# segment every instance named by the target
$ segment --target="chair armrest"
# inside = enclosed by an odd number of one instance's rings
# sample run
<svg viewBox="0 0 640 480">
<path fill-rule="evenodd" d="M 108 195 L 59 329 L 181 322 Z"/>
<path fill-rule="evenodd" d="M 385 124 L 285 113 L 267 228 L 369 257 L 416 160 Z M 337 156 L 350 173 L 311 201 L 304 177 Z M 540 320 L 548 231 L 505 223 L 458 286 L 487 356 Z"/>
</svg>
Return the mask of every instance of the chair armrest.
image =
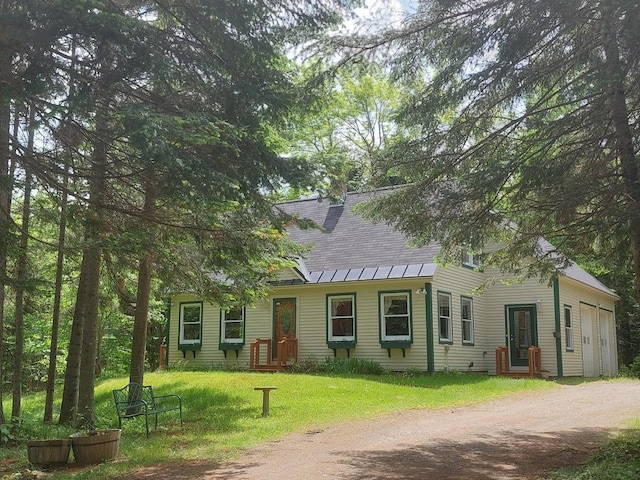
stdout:
<svg viewBox="0 0 640 480">
<path fill-rule="evenodd" d="M 133 409 L 140 407 L 146 412 L 148 411 L 148 403 L 142 399 L 134 402 L 124 401 L 114 402 L 119 416 L 122 413 L 126 414 L 128 410 Z"/>
<path fill-rule="evenodd" d="M 178 400 L 178 403 L 181 408 L 182 404 L 182 397 L 176 394 L 169 394 L 167 395 L 154 396 L 154 402 L 158 400 L 165 399 L 174 398 Z"/>
</svg>

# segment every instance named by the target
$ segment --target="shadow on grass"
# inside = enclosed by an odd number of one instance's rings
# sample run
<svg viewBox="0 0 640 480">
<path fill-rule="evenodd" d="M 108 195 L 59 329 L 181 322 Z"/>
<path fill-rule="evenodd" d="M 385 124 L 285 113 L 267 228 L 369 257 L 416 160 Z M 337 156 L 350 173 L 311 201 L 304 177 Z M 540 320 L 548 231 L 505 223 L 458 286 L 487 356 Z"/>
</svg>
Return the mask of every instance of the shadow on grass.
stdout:
<svg viewBox="0 0 640 480">
<path fill-rule="evenodd" d="M 163 383 L 162 388 L 154 389 L 156 395 L 178 394 L 182 397 L 184 424 L 193 427 L 221 432 L 236 431 L 240 430 L 239 420 L 256 414 L 256 405 L 251 405 L 241 396 L 230 395 L 211 387 L 202 387 L 183 384 L 179 382 Z M 111 390 L 101 392 L 96 394 L 96 412 L 100 428 L 114 428 L 118 426 L 118 422 Z M 123 434 L 139 434 L 146 437 L 145 420 L 143 416 L 123 420 Z M 179 415 L 177 411 L 171 411 L 158 414 L 158 428 L 164 430 L 169 426 L 172 430 L 179 427 Z M 148 422 L 153 436 L 154 419 L 151 415 Z"/>
</svg>

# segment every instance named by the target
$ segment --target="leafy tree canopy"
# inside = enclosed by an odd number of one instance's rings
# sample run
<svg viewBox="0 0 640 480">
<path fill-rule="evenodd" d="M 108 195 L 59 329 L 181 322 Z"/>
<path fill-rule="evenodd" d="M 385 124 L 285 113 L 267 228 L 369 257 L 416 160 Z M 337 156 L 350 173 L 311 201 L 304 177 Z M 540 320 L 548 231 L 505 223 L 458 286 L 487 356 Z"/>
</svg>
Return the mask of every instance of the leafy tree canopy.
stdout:
<svg viewBox="0 0 640 480">
<path fill-rule="evenodd" d="M 479 248 L 498 237 L 505 247 L 487 258 L 505 269 L 528 275 L 542 273 L 551 277 L 567 258 L 543 251 L 538 240 L 544 236 L 567 254 L 594 251 L 613 252 L 619 248 L 634 252 L 636 277 L 640 277 L 640 242 L 638 161 L 640 98 L 638 53 L 640 8 L 637 2 L 622 0 L 584 2 L 577 0 L 523 2 L 514 0 L 432 0 L 420 2 L 417 9 L 400 27 L 376 35 L 336 39 L 337 45 L 351 56 L 387 48 L 395 54 L 387 59 L 396 75 L 415 86 L 398 119 L 418 133 L 417 137 L 397 142 L 388 149 L 382 174 L 400 175 L 410 185 L 366 209 L 372 219 L 389 219 L 419 242 L 439 240 L 451 256 L 462 246 Z M 521 257 L 540 254 L 548 260 L 519 270 Z"/>
</svg>

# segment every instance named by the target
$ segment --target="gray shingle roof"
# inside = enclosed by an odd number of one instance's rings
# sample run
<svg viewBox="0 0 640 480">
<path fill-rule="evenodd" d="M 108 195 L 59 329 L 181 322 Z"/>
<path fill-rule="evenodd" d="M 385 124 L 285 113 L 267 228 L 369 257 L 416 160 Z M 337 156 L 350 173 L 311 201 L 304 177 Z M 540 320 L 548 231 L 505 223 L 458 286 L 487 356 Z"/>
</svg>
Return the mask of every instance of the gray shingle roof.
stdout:
<svg viewBox="0 0 640 480">
<path fill-rule="evenodd" d="M 364 220 L 353 212 L 354 206 L 371 198 L 372 193 L 348 193 L 343 205 L 332 205 L 328 199 L 308 199 L 282 203 L 278 205 L 284 212 L 312 220 L 323 229 L 305 229 L 294 228 L 287 231 L 294 241 L 312 248 L 303 258 L 304 264 L 297 272 L 304 271 L 305 265 L 309 275 L 302 275 L 312 283 L 320 283 L 350 280 L 420 277 L 432 276 L 436 268 L 434 258 L 439 249 L 438 243 L 433 243 L 421 248 L 409 246 L 405 235 L 382 223 L 376 224 Z"/>
<path fill-rule="evenodd" d="M 371 199 L 373 195 L 386 194 L 385 189 L 371 193 L 348 193 L 343 206 L 332 205 L 328 199 L 309 199 L 286 202 L 277 205 L 285 212 L 312 220 L 323 229 L 305 229 L 294 228 L 287 231 L 294 241 L 311 247 L 310 251 L 303 256 L 295 270 L 300 277 L 300 281 L 308 283 L 320 283 L 395 278 L 416 278 L 433 276 L 437 268 L 435 257 L 441 248 L 436 241 L 420 248 L 409 246 L 405 235 L 396 231 L 389 225 L 382 223 L 376 224 L 364 220 L 353 212 L 354 205 Z M 572 279 L 615 297 L 615 293 L 573 262 L 562 274 Z M 547 242 L 541 241 L 550 248 L 554 248 Z"/>
<path fill-rule="evenodd" d="M 619 298 L 619 296 L 596 278 L 581 268 L 574 262 L 570 260 L 570 264 L 560 274 L 579 282 L 606 293 L 614 297 Z M 555 247 L 550 243 L 543 239 L 539 239 L 538 244 L 543 252 L 547 253 L 556 251 Z"/>
</svg>

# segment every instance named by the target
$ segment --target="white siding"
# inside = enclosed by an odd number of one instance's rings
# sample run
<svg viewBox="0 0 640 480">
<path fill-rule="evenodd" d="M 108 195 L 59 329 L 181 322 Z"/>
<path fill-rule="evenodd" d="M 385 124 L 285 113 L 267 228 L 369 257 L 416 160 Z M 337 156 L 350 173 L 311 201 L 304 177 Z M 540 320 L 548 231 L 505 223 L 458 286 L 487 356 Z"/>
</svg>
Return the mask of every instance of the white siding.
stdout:
<svg viewBox="0 0 640 480">
<path fill-rule="evenodd" d="M 425 295 L 417 295 L 415 291 L 424 287 L 424 280 L 412 280 L 358 282 L 297 286 L 284 286 L 274 287 L 271 296 L 246 309 L 245 324 L 245 345 L 236 358 L 235 352 L 229 351 L 226 359 L 219 349 L 219 307 L 205 303 L 203 315 L 202 350 L 194 358 L 192 352 L 186 352 L 185 356 L 177 349 L 179 302 L 198 300 L 187 296 L 177 296 L 172 299 L 169 351 L 169 364 L 185 363 L 192 366 L 215 367 L 227 364 L 237 364 L 241 367 L 249 368 L 249 345 L 257 338 L 272 338 L 272 303 L 274 298 L 296 298 L 297 312 L 296 336 L 299 342 L 299 359 L 313 357 L 321 361 L 326 357 L 333 357 L 334 353 L 326 344 L 326 294 L 356 293 L 356 326 L 357 346 L 351 350 L 351 357 L 370 359 L 389 369 L 401 371 L 410 368 L 427 369 L 426 320 Z M 406 349 L 404 359 L 400 349 L 392 349 L 390 358 L 387 350 L 381 347 L 379 340 L 378 291 L 405 290 L 411 293 L 413 343 L 411 347 Z M 337 350 L 337 356 L 346 357 L 346 350 Z"/>
<path fill-rule="evenodd" d="M 204 368 L 234 365 L 248 369 L 250 345 L 256 338 L 272 338 L 273 298 L 295 298 L 297 309 L 296 335 L 299 342 L 299 359 L 313 357 L 320 361 L 335 354 L 326 343 L 327 320 L 326 311 L 327 294 L 354 293 L 356 298 L 356 347 L 351 350 L 351 356 L 375 361 L 389 369 L 401 371 L 411 368 L 428 370 L 426 295 L 415 292 L 425 286 L 425 281 L 432 280 L 433 359 L 435 371 L 451 370 L 488 372 L 495 375 L 495 349 L 507 345 L 505 308 L 509 305 L 531 305 L 536 311 L 538 344 L 541 348 L 542 366 L 554 376 L 558 374 L 556 353 L 554 292 L 552 287 L 535 279 L 519 282 L 490 269 L 480 272 L 461 267 L 439 267 L 433 278 L 359 281 L 273 287 L 271 295 L 245 310 L 245 347 L 237 353 L 229 350 L 226 357 L 219 349 L 220 312 L 218 307 L 204 302 L 202 348 L 194 358 L 192 352 L 181 353 L 177 346 L 179 302 L 199 300 L 182 294 L 173 298 L 170 318 L 169 359 L 171 365 L 181 362 Z M 597 310 L 614 311 L 614 299 L 610 296 L 562 276 L 559 281 L 559 299 L 563 373 L 568 376 L 583 375 L 580 322 L 580 304 L 596 305 Z M 404 358 L 400 349 L 391 349 L 391 357 L 380 344 L 378 293 L 399 290 L 410 291 L 413 344 L 405 352 Z M 437 291 L 450 293 L 452 305 L 453 344 L 439 344 Z M 463 296 L 473 298 L 474 320 L 474 345 L 462 345 L 461 300 Z M 564 305 L 572 306 L 575 351 L 567 351 L 564 324 Z M 610 334 L 611 364 L 617 373 L 615 330 Z M 601 342 L 600 325 L 597 314 L 593 330 L 597 342 Z M 602 372 L 602 356 L 595 358 L 598 371 Z M 338 357 L 346 357 L 346 350 L 337 350 Z"/>
<path fill-rule="evenodd" d="M 574 349 L 573 351 L 566 351 L 566 335 L 564 329 L 564 320 L 563 318 L 562 333 L 563 371 L 565 376 L 583 376 L 583 363 L 581 319 L 581 305 L 585 300 L 585 293 L 583 288 L 578 284 L 572 284 L 565 281 L 560 281 L 560 307 L 562 310 L 566 306 L 570 306 L 572 310 Z"/>
<path fill-rule="evenodd" d="M 276 276 L 278 280 L 284 281 L 293 280 L 301 280 L 300 276 L 291 268 L 286 268 L 280 270 L 276 272 Z"/>
<path fill-rule="evenodd" d="M 563 375 L 568 376 L 583 376 L 584 372 L 583 367 L 582 334 L 580 317 L 581 305 L 591 306 L 595 311 L 592 331 L 594 345 L 599 346 L 601 341 L 600 328 L 600 312 L 603 308 L 609 312 L 614 312 L 614 299 L 598 291 L 566 278 L 560 277 L 559 282 L 559 300 L 561 311 L 566 304 L 572 307 L 574 338 L 574 352 L 566 351 L 566 338 L 564 330 L 564 318 L 562 322 Z M 595 368 L 594 376 L 598 376 L 602 371 L 602 363 L 601 348 L 595 348 L 594 356 Z M 615 328 L 610 334 L 610 345 L 613 359 L 617 358 L 617 354 Z M 612 367 L 617 374 L 617 364 L 614 360 Z"/>
<path fill-rule="evenodd" d="M 468 370 L 469 363 L 473 362 L 472 370 L 480 370 L 495 374 L 495 352 L 498 347 L 507 346 L 506 317 L 506 305 L 531 305 L 536 309 L 538 343 L 541 348 L 542 366 L 553 374 L 557 374 L 555 339 L 553 335 L 555 324 L 553 293 L 552 288 L 533 279 L 517 283 L 513 278 L 488 269 L 482 273 L 463 268 L 448 267 L 438 270 L 434 278 L 434 331 L 436 335 L 434 350 L 436 371 L 447 369 Z M 454 322 L 454 344 L 449 346 L 439 344 L 437 337 L 437 307 L 435 296 L 437 290 L 452 293 Z M 460 296 L 471 296 L 474 302 L 475 318 L 475 343 L 473 347 L 462 345 L 460 314 Z M 490 282 L 483 286 L 485 281 Z"/>
<path fill-rule="evenodd" d="M 193 352 L 188 351 L 184 353 L 178 350 L 179 312 L 180 304 L 184 302 L 192 302 L 202 300 L 192 296 L 186 295 L 180 295 L 172 298 L 170 314 L 170 326 L 168 352 L 170 366 L 179 362 L 189 365 L 195 365 L 203 367 L 212 365 L 217 357 L 218 350 L 220 313 L 219 309 L 203 301 L 202 350 L 195 352 L 195 359 Z"/>
<path fill-rule="evenodd" d="M 301 287 L 278 287 L 274 289 L 273 298 L 294 296 L 298 296 L 298 324 L 297 337 L 299 341 L 299 358 L 313 357 L 319 360 L 335 355 L 327 346 L 326 341 L 327 322 L 326 311 L 327 294 L 356 293 L 356 333 L 357 343 L 355 348 L 351 350 L 351 356 L 375 361 L 386 368 L 394 370 L 405 370 L 409 368 L 427 369 L 426 322 L 425 295 L 416 295 L 415 290 L 424 287 L 424 281 L 416 280 L 377 281 L 319 284 L 304 287 L 304 295 L 300 295 Z M 392 349 L 390 358 L 387 350 L 381 347 L 379 339 L 379 326 L 378 293 L 384 291 L 396 291 L 394 290 L 411 291 L 413 345 L 405 350 L 405 359 L 400 349 Z M 337 356 L 346 357 L 346 350 L 337 350 Z"/>
<path fill-rule="evenodd" d="M 486 312 L 490 323 L 489 345 L 486 346 L 492 353 L 492 361 L 489 371 L 494 375 L 496 371 L 495 360 L 495 351 L 497 347 L 508 346 L 506 308 L 507 306 L 524 305 L 535 307 L 538 345 L 541 349 L 542 368 L 549 371 L 551 375 L 557 375 L 556 347 L 554 334 L 555 328 L 555 317 L 553 288 L 546 283 L 542 283 L 535 279 L 529 279 L 521 282 L 495 271 L 486 271 L 487 278 L 492 278 L 496 280 L 488 287 L 484 296 L 487 306 Z M 527 370 L 527 367 L 516 368 L 512 370 Z"/>
<path fill-rule="evenodd" d="M 487 304 L 485 296 L 474 291 L 483 285 L 484 275 L 469 268 L 461 267 L 447 267 L 438 269 L 433 279 L 433 321 L 434 343 L 434 371 L 456 370 L 461 371 L 489 371 L 494 358 L 494 352 L 487 349 L 490 342 L 492 319 L 487 317 Z M 451 294 L 452 308 L 453 344 L 443 344 L 439 342 L 439 325 L 437 295 L 438 291 Z M 474 320 L 474 345 L 462 345 L 461 296 L 473 298 Z"/>
</svg>

